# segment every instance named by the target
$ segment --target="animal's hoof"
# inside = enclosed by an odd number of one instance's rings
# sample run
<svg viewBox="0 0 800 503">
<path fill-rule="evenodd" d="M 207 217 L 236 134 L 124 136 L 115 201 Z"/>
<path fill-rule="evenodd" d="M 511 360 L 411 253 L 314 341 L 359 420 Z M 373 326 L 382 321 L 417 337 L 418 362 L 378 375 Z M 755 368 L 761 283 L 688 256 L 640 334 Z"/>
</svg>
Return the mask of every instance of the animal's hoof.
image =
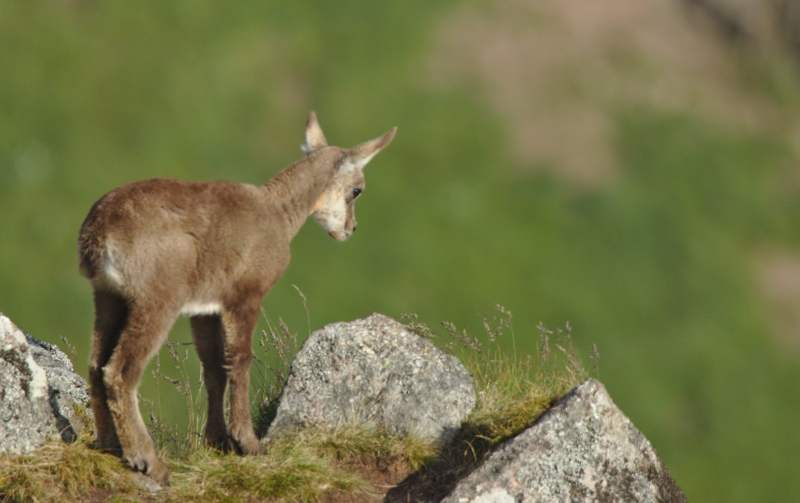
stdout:
<svg viewBox="0 0 800 503">
<path fill-rule="evenodd" d="M 163 487 L 167 487 L 169 484 L 169 471 L 166 465 L 163 461 L 158 458 L 155 458 L 155 462 L 151 466 L 149 471 L 145 473 Z"/>
<path fill-rule="evenodd" d="M 124 461 L 135 471 L 140 472 L 149 477 L 163 487 L 169 486 L 168 480 L 169 472 L 165 463 L 154 454 L 150 455 L 144 455 L 124 456 Z"/>
<path fill-rule="evenodd" d="M 212 439 L 210 438 L 206 438 L 206 445 L 211 448 L 218 450 L 224 453 L 230 452 L 234 449 L 230 440 L 227 436 L 223 436 L 225 437 Z"/>
<path fill-rule="evenodd" d="M 244 455 L 263 455 L 264 451 L 263 447 L 254 434 L 237 440 L 233 438 L 231 439 L 237 453 Z"/>
</svg>

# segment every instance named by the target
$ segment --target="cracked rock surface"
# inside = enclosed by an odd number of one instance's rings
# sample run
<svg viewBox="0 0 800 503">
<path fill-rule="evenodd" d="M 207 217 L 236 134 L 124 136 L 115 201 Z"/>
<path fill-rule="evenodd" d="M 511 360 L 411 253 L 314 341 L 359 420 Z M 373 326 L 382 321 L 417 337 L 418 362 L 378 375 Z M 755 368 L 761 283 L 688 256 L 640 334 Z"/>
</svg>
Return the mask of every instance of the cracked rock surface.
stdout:
<svg viewBox="0 0 800 503">
<path fill-rule="evenodd" d="M 295 357 L 288 380 L 278 405 L 277 414 L 268 431 L 264 443 L 294 428 L 314 427 L 329 428 L 356 423 L 381 427 L 393 434 L 413 433 L 419 436 L 432 439 L 441 444 L 450 441 L 475 405 L 476 398 L 472 378 L 458 359 L 441 351 L 429 341 L 407 330 L 403 325 L 384 315 L 374 314 L 364 319 L 328 325 L 312 334 Z"/>
<path fill-rule="evenodd" d="M 647 439 L 615 405 L 602 384 L 594 379 L 588 379 L 557 403 L 532 426 L 494 452 L 479 468 L 463 479 L 442 503 L 610 502 L 686 502 L 685 497 Z"/>
<path fill-rule="evenodd" d="M 26 333 L 27 341 L 35 362 L 44 370 L 49 386 L 49 402 L 56 428 L 64 441 L 73 441 L 83 427 L 81 419 L 76 416 L 73 406 L 77 404 L 84 407 L 87 417 L 91 417 L 91 413 L 87 383 L 81 376 L 74 372 L 73 366 L 67 355 L 56 346 L 36 339 Z"/>
<path fill-rule="evenodd" d="M 17 454 L 30 452 L 43 443 L 50 435 L 60 435 L 64 440 L 71 441 L 82 426 L 73 410 L 73 404 L 88 405 L 88 395 L 85 381 L 73 371 L 72 364 L 64 353 L 54 346 L 34 339 L 22 331 L 7 317 L 0 313 L 0 451 Z"/>
</svg>

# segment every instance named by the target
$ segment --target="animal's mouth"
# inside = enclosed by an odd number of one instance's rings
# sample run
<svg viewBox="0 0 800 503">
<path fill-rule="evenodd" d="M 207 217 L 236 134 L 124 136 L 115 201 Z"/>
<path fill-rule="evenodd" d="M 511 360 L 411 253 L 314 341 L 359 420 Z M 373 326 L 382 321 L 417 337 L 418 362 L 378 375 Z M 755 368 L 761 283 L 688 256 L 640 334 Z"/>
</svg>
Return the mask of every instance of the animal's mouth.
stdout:
<svg viewBox="0 0 800 503">
<path fill-rule="evenodd" d="M 348 239 L 351 235 L 352 234 L 345 231 L 329 231 L 329 236 L 338 241 L 342 242 Z"/>
</svg>

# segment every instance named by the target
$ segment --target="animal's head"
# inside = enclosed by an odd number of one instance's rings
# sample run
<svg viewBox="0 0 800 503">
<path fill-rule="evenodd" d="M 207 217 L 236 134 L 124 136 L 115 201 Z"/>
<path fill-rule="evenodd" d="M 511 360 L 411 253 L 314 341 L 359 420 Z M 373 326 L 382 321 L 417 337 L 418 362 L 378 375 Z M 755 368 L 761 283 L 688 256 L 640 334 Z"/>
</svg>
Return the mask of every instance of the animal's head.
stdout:
<svg viewBox="0 0 800 503">
<path fill-rule="evenodd" d="M 343 241 L 350 237 L 357 227 L 354 209 L 355 202 L 364 189 L 365 185 L 363 169 L 369 161 L 392 141 L 396 132 L 396 127 L 384 135 L 349 149 L 340 149 L 329 146 L 313 111 L 307 120 L 306 131 L 306 142 L 302 147 L 307 156 L 326 148 L 335 149 L 335 170 L 332 180 L 317 201 L 312 211 L 312 216 L 333 239 Z"/>
</svg>

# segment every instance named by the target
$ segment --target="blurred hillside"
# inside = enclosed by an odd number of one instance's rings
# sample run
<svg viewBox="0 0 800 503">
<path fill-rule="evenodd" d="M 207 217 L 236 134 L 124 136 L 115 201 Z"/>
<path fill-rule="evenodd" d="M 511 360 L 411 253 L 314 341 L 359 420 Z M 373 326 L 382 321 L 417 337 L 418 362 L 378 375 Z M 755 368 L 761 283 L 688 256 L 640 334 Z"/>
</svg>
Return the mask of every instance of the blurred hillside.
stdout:
<svg viewBox="0 0 800 503">
<path fill-rule="evenodd" d="M 800 308 L 800 79 L 800 3 L 793 0 L 606 0 L 552 0 L 360 2 L 245 1 L 95 2 L 80 0 L 0 1 L 0 310 L 33 335 L 58 344 L 62 335 L 77 347 L 76 368 L 85 374 L 93 314 L 89 284 L 78 276 L 75 243 L 81 222 L 94 200 L 127 181 L 158 177 L 262 183 L 299 156 L 305 116 L 316 109 L 330 143 L 347 147 L 399 126 L 396 141 L 367 167 L 367 188 L 358 205 L 359 231 L 349 242 L 339 245 L 310 223 L 294 241 L 292 266 L 263 304 L 269 316 L 306 335 L 307 320 L 296 284 L 308 299 L 311 329 L 378 311 L 393 316 L 412 311 L 431 324 L 447 319 L 481 334 L 479 312 L 490 314 L 496 302 L 513 311 L 519 352 L 534 351 L 536 322 L 558 327 L 569 321 L 584 355 L 594 342 L 600 348 L 600 376 L 617 403 L 653 443 L 690 501 L 785 501 L 800 493 Z M 172 335 L 188 342 L 187 322 L 181 319 Z M 185 414 L 177 404 L 166 412 L 177 422 Z M 145 378 L 144 396 L 155 397 L 152 379 Z"/>
</svg>

